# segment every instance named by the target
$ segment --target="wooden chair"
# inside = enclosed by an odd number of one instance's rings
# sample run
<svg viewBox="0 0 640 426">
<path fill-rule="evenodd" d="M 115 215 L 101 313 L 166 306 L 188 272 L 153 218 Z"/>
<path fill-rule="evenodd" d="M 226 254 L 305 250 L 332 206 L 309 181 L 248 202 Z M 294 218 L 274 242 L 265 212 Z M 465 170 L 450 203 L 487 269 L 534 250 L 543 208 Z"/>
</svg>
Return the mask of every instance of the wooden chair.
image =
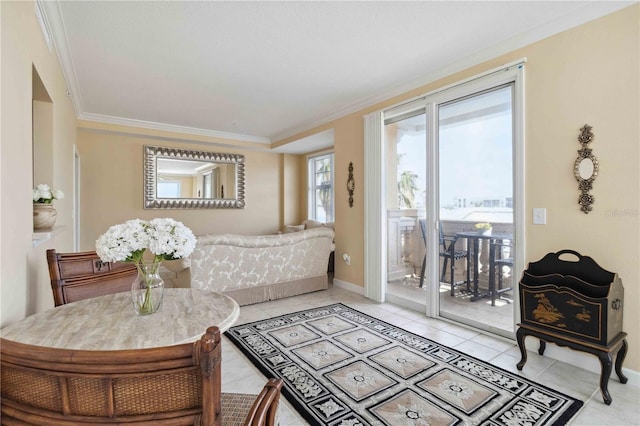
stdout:
<svg viewBox="0 0 640 426">
<path fill-rule="evenodd" d="M 245 396 L 240 400 L 232 394 L 228 397 L 221 393 L 221 358 L 220 333 L 218 327 L 210 327 L 199 341 L 179 345 L 137 350 L 102 351 L 60 349 L 36 346 L 0 339 L 1 385 L 1 412 L 3 425 L 78 425 L 85 424 L 186 425 L 217 426 L 231 424 L 250 426 L 274 426 L 282 383 L 281 379 L 270 379 L 259 395 Z M 225 417 L 233 416 L 234 422 L 226 423 Z M 233 405 L 237 400 L 245 403 L 240 407 Z M 252 403 L 245 404 L 249 397 Z"/>
<path fill-rule="evenodd" d="M 132 283 L 137 275 L 137 269 L 133 263 L 125 262 L 103 262 L 95 251 L 74 253 L 58 253 L 53 249 L 49 249 L 46 253 L 55 307 L 76 301 L 108 294 L 130 291 Z"/>
</svg>

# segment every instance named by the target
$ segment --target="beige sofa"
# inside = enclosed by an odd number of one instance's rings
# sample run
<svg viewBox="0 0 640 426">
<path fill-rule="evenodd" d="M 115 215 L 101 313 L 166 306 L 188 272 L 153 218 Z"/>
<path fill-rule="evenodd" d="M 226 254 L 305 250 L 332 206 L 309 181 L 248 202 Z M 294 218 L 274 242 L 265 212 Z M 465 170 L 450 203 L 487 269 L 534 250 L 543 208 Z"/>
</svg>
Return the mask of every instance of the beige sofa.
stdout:
<svg viewBox="0 0 640 426">
<path fill-rule="evenodd" d="M 298 232 L 274 235 L 256 236 L 232 235 L 200 235 L 195 249 L 187 261 L 168 262 L 164 266 L 174 273 L 169 279 L 175 287 L 190 287 L 221 292 L 232 297 L 241 305 L 257 303 L 324 289 L 328 288 L 327 266 L 330 253 L 334 250 L 334 231 L 327 227 L 319 227 Z"/>
</svg>

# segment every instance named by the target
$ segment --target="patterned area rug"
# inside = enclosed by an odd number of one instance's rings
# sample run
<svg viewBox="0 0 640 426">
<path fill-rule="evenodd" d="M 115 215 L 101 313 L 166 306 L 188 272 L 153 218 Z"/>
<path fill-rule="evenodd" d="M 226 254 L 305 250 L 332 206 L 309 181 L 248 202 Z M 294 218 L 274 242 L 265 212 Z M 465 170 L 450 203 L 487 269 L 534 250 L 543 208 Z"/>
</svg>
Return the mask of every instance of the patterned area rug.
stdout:
<svg viewBox="0 0 640 426">
<path fill-rule="evenodd" d="M 285 379 L 284 395 L 310 424 L 351 426 L 362 425 L 510 425 L 563 425 L 576 413 L 583 403 L 568 396 L 460 352 L 379 320 L 341 304 L 335 304 L 233 327 L 225 333 L 265 375 Z"/>
</svg>

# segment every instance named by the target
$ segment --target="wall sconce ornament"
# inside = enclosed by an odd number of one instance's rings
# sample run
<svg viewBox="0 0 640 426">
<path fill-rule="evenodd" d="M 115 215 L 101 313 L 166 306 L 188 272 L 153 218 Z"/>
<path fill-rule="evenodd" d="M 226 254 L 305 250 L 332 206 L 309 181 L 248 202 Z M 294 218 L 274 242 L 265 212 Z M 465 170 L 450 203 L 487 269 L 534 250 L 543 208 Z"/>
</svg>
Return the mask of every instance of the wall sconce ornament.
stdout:
<svg viewBox="0 0 640 426">
<path fill-rule="evenodd" d="M 349 207 L 353 207 L 353 196 L 355 185 L 355 183 L 353 175 L 353 164 L 354 163 L 350 162 L 348 168 L 348 173 L 347 188 L 349 195 Z"/>
<path fill-rule="evenodd" d="M 594 139 L 594 135 L 591 131 L 592 127 L 586 124 L 580 129 L 580 134 L 577 139 L 583 147 L 578 151 L 579 155 L 574 164 L 574 174 L 579 184 L 580 195 L 578 201 L 581 210 L 587 215 L 592 209 L 592 205 L 596 199 L 589 192 L 593 187 L 593 182 L 598 174 L 599 170 L 598 160 L 592 154 L 592 150 L 586 146 Z"/>
</svg>

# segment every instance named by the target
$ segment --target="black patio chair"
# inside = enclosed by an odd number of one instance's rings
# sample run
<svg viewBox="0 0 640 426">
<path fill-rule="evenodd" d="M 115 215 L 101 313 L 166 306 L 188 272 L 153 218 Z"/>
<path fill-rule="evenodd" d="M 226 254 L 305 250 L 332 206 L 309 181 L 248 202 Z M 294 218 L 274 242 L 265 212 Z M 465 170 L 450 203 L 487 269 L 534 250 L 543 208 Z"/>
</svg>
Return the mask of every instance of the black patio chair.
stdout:
<svg viewBox="0 0 640 426">
<path fill-rule="evenodd" d="M 455 296 L 455 287 L 464 284 L 470 285 L 467 280 L 455 281 L 455 261 L 469 257 L 468 256 L 468 250 L 456 250 L 455 246 L 458 239 L 456 235 L 449 235 L 444 233 L 442 224 L 439 225 L 439 243 L 440 249 L 439 256 L 444 258 L 440 278 L 440 282 L 446 282 L 445 278 L 447 271 L 447 266 L 449 265 L 451 292 L 451 296 Z M 419 219 L 419 223 L 423 239 L 426 247 L 426 219 Z M 420 279 L 420 287 L 423 287 L 426 264 L 426 252 L 422 263 Z"/>
</svg>

